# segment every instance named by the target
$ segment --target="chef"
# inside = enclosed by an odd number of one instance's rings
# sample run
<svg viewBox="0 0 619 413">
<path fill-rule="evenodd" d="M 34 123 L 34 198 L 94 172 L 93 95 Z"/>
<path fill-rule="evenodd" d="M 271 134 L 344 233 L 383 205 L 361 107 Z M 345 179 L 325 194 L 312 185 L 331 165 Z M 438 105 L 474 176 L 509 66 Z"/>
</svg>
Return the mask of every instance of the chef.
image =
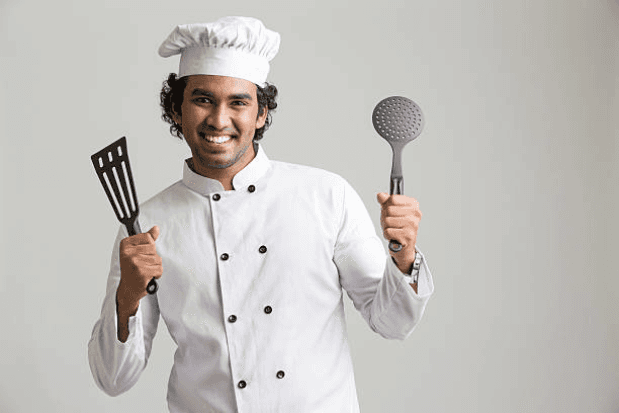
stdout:
<svg viewBox="0 0 619 413">
<path fill-rule="evenodd" d="M 276 88 L 266 82 L 270 61 L 279 50 L 280 36 L 252 17 L 226 17 L 212 23 L 177 26 L 158 51 L 164 57 L 180 54 L 179 74 L 171 74 L 162 91 L 161 102 L 172 131 L 187 142 L 192 156 L 183 163 L 183 178 L 141 205 L 140 223 L 149 232 L 129 237 L 122 225 L 114 244 L 106 295 L 88 346 L 91 371 L 98 386 L 112 397 L 131 389 L 146 366 L 160 316 L 177 346 L 166 396 L 170 413 L 225 412 L 339 413 L 359 411 L 351 358 L 347 341 L 343 299 L 344 290 L 372 330 L 389 339 L 406 339 L 419 321 L 433 289 L 432 277 L 422 254 L 415 246 L 421 214 L 417 200 L 401 195 L 378 194 L 384 238 L 401 242 L 403 250 L 388 255 L 357 192 L 342 177 L 324 170 L 270 160 L 259 142 L 275 107 Z M 156 294 L 148 295 L 145 288 L 153 276 L 160 286 Z"/>
</svg>

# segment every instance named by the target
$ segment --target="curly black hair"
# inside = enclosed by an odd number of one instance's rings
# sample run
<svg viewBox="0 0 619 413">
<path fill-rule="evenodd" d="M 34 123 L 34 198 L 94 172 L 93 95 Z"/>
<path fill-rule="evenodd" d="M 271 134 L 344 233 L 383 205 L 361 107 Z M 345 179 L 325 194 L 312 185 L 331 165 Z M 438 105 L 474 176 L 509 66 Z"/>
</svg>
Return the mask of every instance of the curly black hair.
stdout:
<svg viewBox="0 0 619 413">
<path fill-rule="evenodd" d="M 175 113 L 182 114 L 181 108 L 183 100 L 184 90 L 187 84 L 188 77 L 179 77 L 174 73 L 170 73 L 167 79 L 163 83 L 160 95 L 160 105 L 162 109 L 162 119 L 166 122 L 170 124 L 170 133 L 178 138 L 183 139 L 182 131 L 180 125 L 174 121 L 173 116 Z M 264 133 L 272 123 L 271 112 L 278 107 L 276 100 L 278 92 L 277 88 L 271 84 L 267 83 L 264 87 L 257 85 L 257 97 L 259 110 L 258 115 L 261 116 L 265 108 L 268 108 L 267 118 L 264 126 L 256 130 L 253 140 L 257 141 L 262 139 Z"/>
</svg>

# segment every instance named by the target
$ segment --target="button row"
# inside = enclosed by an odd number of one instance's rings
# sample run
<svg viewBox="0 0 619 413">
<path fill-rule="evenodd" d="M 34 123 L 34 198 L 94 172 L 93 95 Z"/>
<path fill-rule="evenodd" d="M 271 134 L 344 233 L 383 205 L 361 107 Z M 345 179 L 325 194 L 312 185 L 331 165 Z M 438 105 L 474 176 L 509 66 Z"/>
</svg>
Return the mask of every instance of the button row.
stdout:
<svg viewBox="0 0 619 413">
<path fill-rule="evenodd" d="M 237 386 L 241 389 L 247 387 L 247 382 L 244 380 L 242 380 L 238 382 Z M 276 377 L 279 379 L 283 379 L 285 376 L 285 372 L 281 370 L 276 373 Z"/>
<path fill-rule="evenodd" d="M 228 317 L 228 321 L 231 323 L 235 323 L 237 320 L 237 316 L 235 315 L 231 315 Z M 267 305 L 264 309 L 264 312 L 267 314 L 271 314 L 273 310 L 272 311 L 272 307 Z"/>
<path fill-rule="evenodd" d="M 230 257 L 230 255 L 228 253 L 224 253 L 220 255 L 220 259 L 224 261 L 228 260 Z M 258 251 L 263 254 L 267 252 L 267 247 L 263 245 L 259 247 Z"/>
<path fill-rule="evenodd" d="M 215 201 L 219 201 L 221 199 L 221 195 L 217 193 L 212 195 L 212 199 Z M 249 185 L 248 187 L 248 191 L 251 193 L 255 192 L 256 188 L 254 185 Z"/>
</svg>

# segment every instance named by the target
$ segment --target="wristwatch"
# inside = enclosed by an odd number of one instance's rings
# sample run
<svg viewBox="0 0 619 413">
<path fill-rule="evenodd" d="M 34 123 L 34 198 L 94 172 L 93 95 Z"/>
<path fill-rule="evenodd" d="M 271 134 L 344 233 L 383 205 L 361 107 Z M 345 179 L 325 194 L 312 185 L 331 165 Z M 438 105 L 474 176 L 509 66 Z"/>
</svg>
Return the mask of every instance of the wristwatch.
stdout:
<svg viewBox="0 0 619 413">
<path fill-rule="evenodd" d="M 410 279 L 409 283 L 413 284 L 417 284 L 421 265 L 422 261 L 422 256 L 416 249 L 415 257 L 414 261 L 412 265 L 412 270 L 410 275 Z"/>
</svg>

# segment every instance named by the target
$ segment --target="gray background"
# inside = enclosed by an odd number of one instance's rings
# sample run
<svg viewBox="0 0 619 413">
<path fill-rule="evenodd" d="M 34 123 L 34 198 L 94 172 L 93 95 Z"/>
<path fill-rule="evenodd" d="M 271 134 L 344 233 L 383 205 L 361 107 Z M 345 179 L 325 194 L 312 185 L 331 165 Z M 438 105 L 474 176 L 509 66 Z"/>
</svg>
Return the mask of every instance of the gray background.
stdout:
<svg viewBox="0 0 619 413">
<path fill-rule="evenodd" d="M 172 138 L 159 117 L 158 92 L 165 75 L 177 69 L 178 59 L 159 59 L 156 49 L 176 24 L 210 21 L 225 15 L 254 15 L 282 34 L 281 52 L 273 62 L 270 79 L 281 90 L 280 106 L 263 144 L 270 158 L 315 166 L 341 174 L 359 191 L 378 227 L 379 210 L 374 194 L 388 189 L 390 148 L 372 129 L 370 114 L 377 101 L 392 94 L 415 99 L 426 115 L 426 129 L 404 152 L 405 192 L 419 200 L 423 214 L 418 241 L 433 271 L 436 291 L 417 330 L 406 342 L 389 342 L 373 334 L 348 303 L 349 330 L 362 412 L 619 412 L 619 280 L 616 267 L 619 157 L 619 5 L 617 1 L 551 0 L 540 1 L 480 0 L 319 1 L 304 3 L 285 1 L 5 1 L 0 1 L 0 89 L 1 160 L 0 403 L 1 412 L 163 412 L 174 343 L 161 323 L 149 366 L 131 392 L 112 399 L 95 387 L 87 362 L 87 342 L 100 310 L 117 222 L 90 165 L 88 156 L 122 135 L 127 136 L 139 197 L 142 202 L 181 177 L 182 159 L 190 154 L 183 143 Z"/>
</svg>

